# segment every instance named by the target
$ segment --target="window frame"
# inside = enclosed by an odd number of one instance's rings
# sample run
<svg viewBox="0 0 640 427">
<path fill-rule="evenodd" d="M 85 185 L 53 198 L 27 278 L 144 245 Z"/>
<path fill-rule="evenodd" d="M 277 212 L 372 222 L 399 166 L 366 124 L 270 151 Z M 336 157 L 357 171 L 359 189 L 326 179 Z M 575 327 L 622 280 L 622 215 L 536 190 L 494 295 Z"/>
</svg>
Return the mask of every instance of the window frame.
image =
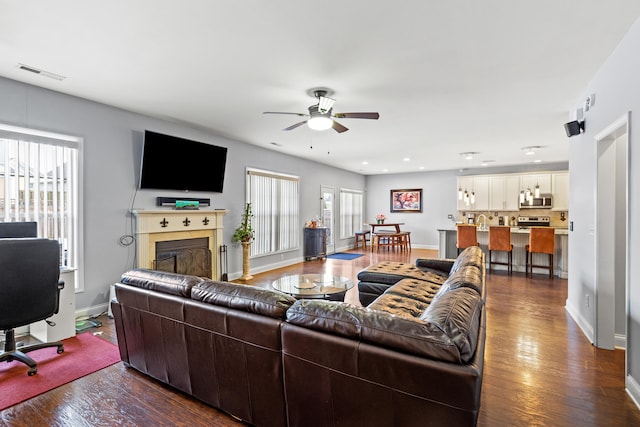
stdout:
<svg viewBox="0 0 640 427">
<path fill-rule="evenodd" d="M 356 231 L 360 231 L 364 222 L 364 191 L 360 190 L 345 188 L 340 188 L 339 193 L 339 198 L 340 202 L 339 206 L 340 230 L 340 239 L 352 238 L 355 234 Z M 359 200 L 359 205 L 357 210 L 354 214 L 353 206 L 353 202 L 349 203 L 349 211 L 347 211 L 347 201 L 345 198 L 347 194 L 354 196 L 358 196 Z"/>
<path fill-rule="evenodd" d="M 67 260 L 67 267 L 61 266 L 61 271 L 75 271 L 75 293 L 84 291 L 83 269 L 84 264 L 83 211 L 83 158 L 84 138 L 70 135 L 16 126 L 0 123 L 0 139 L 6 139 L 53 146 L 61 146 L 77 150 L 75 164 L 71 166 L 76 170 L 71 173 L 75 176 L 75 181 L 72 185 L 71 209 L 73 218 L 69 221 L 74 229 L 72 233 L 72 241 L 69 246 L 73 246 L 74 250 L 70 252 L 73 258 Z"/>
<path fill-rule="evenodd" d="M 246 167 L 246 202 L 251 203 L 253 216 L 252 221 L 254 232 L 254 240 L 250 252 L 250 258 L 255 258 L 274 255 L 299 250 L 301 237 L 300 222 L 300 176 L 254 168 Z M 278 210 L 275 217 L 270 212 L 263 212 L 265 208 L 260 202 L 265 202 L 264 197 L 267 193 L 272 195 L 269 203 Z M 253 189 L 255 181 L 261 178 L 272 180 L 270 189 Z M 285 196 L 295 196 L 294 203 L 287 203 Z M 290 211 L 285 217 L 281 216 L 281 210 Z M 281 229 L 287 227 L 288 234 L 283 236 Z M 295 183 L 295 185 L 285 189 L 282 185 Z M 269 215 L 268 219 L 262 216 Z"/>
</svg>

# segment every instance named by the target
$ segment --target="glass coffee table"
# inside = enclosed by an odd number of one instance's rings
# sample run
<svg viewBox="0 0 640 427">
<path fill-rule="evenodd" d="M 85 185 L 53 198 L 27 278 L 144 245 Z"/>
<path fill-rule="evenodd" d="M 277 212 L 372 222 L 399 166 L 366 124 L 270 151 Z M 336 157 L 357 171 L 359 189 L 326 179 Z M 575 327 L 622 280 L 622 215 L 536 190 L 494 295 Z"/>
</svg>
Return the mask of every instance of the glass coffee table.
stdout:
<svg viewBox="0 0 640 427">
<path fill-rule="evenodd" d="M 272 282 L 272 287 L 277 290 L 288 294 L 298 298 L 307 298 L 332 299 L 352 288 L 354 285 L 350 279 L 343 277 L 324 274 L 302 274 L 296 275 L 285 276 Z"/>
</svg>

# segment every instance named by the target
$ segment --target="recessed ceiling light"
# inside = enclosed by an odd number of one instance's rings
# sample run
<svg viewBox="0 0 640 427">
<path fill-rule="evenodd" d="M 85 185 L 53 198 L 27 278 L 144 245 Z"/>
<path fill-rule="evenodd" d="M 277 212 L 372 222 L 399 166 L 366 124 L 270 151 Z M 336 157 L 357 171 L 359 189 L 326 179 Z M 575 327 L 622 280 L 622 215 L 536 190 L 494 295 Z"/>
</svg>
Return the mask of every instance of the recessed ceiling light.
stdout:
<svg viewBox="0 0 640 427">
<path fill-rule="evenodd" d="M 424 166 L 421 166 L 417 169 L 422 170 L 426 169 L 425 168 Z"/>
<path fill-rule="evenodd" d="M 537 159 L 533 160 L 533 163 L 540 163 L 543 161 L 540 159 Z"/>
<path fill-rule="evenodd" d="M 388 169 L 383 169 L 382 172 L 388 172 Z"/>
<path fill-rule="evenodd" d="M 460 155 L 463 159 L 468 160 L 473 160 L 474 156 L 475 155 L 480 153 L 477 152 L 462 152 L 464 153 L 460 153 Z"/>
<path fill-rule="evenodd" d="M 528 147 L 523 147 L 522 150 L 523 151 L 525 155 L 533 155 L 540 149 L 544 147 L 540 146 L 526 146 Z"/>
<path fill-rule="evenodd" d="M 367 161 L 362 161 L 361 164 L 363 165 L 367 165 L 370 163 Z"/>
<path fill-rule="evenodd" d="M 404 162 L 409 162 L 410 160 L 410 158 L 406 157 L 404 158 L 403 159 Z"/>
<path fill-rule="evenodd" d="M 487 166 L 491 163 L 495 162 L 495 160 L 483 160 L 481 164 L 481 166 Z"/>
</svg>

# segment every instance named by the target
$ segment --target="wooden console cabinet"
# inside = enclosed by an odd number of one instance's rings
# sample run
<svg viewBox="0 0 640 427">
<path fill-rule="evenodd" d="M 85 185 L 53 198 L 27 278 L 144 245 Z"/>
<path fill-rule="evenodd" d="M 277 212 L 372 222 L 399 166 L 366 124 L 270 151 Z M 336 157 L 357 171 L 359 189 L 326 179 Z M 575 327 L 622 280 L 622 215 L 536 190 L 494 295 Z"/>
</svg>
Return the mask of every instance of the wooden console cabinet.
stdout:
<svg viewBox="0 0 640 427">
<path fill-rule="evenodd" d="M 304 229 L 304 256 L 305 260 L 309 260 L 313 258 L 326 258 L 327 254 L 327 228 L 323 227 L 313 228 L 308 227 Z"/>
</svg>

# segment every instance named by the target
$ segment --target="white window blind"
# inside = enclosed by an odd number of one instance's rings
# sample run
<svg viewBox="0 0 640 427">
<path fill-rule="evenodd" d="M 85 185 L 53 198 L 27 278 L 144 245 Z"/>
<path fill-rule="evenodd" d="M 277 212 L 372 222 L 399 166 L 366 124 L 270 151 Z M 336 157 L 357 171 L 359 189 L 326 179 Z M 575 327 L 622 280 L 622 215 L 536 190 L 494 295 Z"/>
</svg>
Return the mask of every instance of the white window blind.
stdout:
<svg viewBox="0 0 640 427">
<path fill-rule="evenodd" d="M 61 264 L 73 268 L 77 267 L 78 253 L 78 231 L 79 139 L 62 135 L 52 134 L 4 125 L 0 125 L 0 220 L 4 222 L 14 222 L 35 221 L 38 225 L 38 237 L 59 240 L 61 249 Z"/>
<path fill-rule="evenodd" d="M 263 256 L 296 249 L 299 247 L 300 231 L 299 208 L 300 203 L 299 196 L 299 177 L 285 174 L 255 169 L 247 169 L 247 202 L 251 203 L 253 215 L 252 224 L 255 234 L 255 239 L 251 247 L 250 257 Z"/>
<path fill-rule="evenodd" d="M 363 192 L 358 190 L 340 189 L 340 238 L 343 239 L 349 238 L 354 236 L 355 232 L 362 229 L 363 219 Z"/>
</svg>

